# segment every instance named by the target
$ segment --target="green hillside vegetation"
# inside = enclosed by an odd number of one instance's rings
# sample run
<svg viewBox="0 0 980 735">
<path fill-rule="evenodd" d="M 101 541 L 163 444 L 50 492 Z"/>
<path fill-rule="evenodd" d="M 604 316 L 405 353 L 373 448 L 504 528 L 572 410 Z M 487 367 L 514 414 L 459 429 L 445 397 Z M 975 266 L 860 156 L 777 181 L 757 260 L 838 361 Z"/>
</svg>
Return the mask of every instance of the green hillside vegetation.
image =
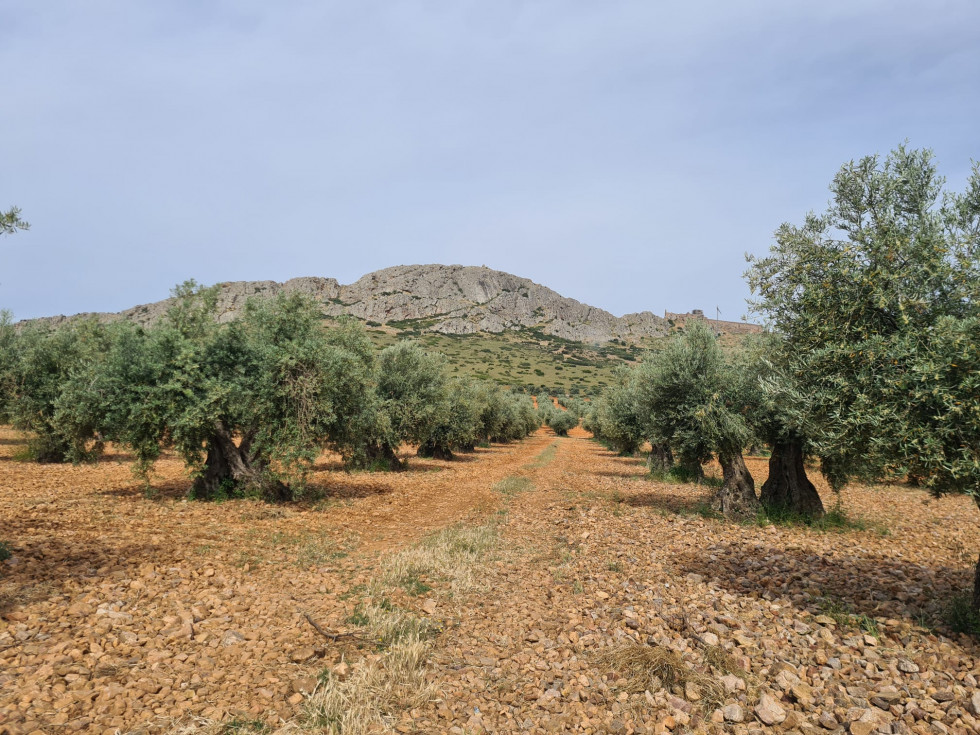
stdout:
<svg viewBox="0 0 980 735">
<path fill-rule="evenodd" d="M 377 322 L 366 321 L 367 333 L 376 346 L 383 348 L 405 339 L 418 341 L 426 350 L 441 353 L 447 357 L 451 374 L 488 380 L 536 393 L 543 390 L 551 395 L 571 395 L 596 396 L 608 386 L 615 384 L 615 372 L 620 366 L 637 364 L 643 360 L 646 353 L 660 351 L 666 343 L 665 338 L 649 338 L 638 344 L 629 344 L 620 340 L 599 344 L 587 344 L 547 334 L 539 327 L 496 334 L 480 333 L 465 335 L 448 335 L 425 331 L 439 320 L 432 317 L 423 319 L 391 321 L 383 325 Z M 723 335 L 719 341 L 724 351 L 739 344 L 743 338 L 736 335 Z"/>
<path fill-rule="evenodd" d="M 537 328 L 497 334 L 446 335 L 425 331 L 436 319 L 393 321 L 384 326 L 374 322 L 367 322 L 367 333 L 376 346 L 383 348 L 405 339 L 417 340 L 426 350 L 440 353 L 446 356 L 451 374 L 494 381 L 500 384 L 537 392 L 544 388 L 553 394 L 594 395 L 613 382 L 612 377 L 617 366 L 634 363 L 640 360 L 647 349 L 656 347 L 656 339 L 645 345 L 630 345 L 619 342 L 589 345 L 549 335 Z"/>
</svg>

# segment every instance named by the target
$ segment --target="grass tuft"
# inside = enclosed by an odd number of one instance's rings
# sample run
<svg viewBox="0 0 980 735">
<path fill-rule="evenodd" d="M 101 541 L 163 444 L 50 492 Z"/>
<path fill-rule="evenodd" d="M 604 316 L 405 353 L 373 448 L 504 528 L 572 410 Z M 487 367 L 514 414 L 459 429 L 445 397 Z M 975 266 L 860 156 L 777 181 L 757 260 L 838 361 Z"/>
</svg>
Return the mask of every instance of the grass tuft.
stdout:
<svg viewBox="0 0 980 735">
<path fill-rule="evenodd" d="M 854 613 L 850 605 L 840 599 L 824 598 L 821 604 L 820 608 L 823 613 L 834 620 L 840 627 L 858 629 L 880 640 L 881 636 L 877 621 L 873 618 L 863 613 Z"/>
<path fill-rule="evenodd" d="M 349 678 L 342 680 L 330 673 L 324 676 L 318 689 L 307 701 L 306 715 L 310 725 L 332 735 L 360 735 L 389 727 L 401 712 L 421 705 L 433 696 L 433 686 L 426 681 L 426 663 L 429 645 L 421 640 L 404 640 L 389 649 L 381 659 L 366 662 L 356 668 Z"/>
<path fill-rule="evenodd" d="M 540 468 L 546 466 L 554 459 L 557 452 L 558 442 L 556 441 L 544 449 L 533 462 L 529 463 L 526 467 L 533 468 Z"/>
<path fill-rule="evenodd" d="M 675 685 L 683 686 L 689 683 L 696 685 L 701 691 L 700 704 L 705 711 L 711 711 L 724 702 L 725 692 L 723 685 L 714 677 L 694 670 L 675 652 L 663 647 L 629 643 L 602 652 L 595 657 L 598 663 L 616 672 L 619 676 L 615 683 L 617 689 L 631 693 L 647 691 L 656 691 L 663 688 L 669 691 Z"/>
</svg>

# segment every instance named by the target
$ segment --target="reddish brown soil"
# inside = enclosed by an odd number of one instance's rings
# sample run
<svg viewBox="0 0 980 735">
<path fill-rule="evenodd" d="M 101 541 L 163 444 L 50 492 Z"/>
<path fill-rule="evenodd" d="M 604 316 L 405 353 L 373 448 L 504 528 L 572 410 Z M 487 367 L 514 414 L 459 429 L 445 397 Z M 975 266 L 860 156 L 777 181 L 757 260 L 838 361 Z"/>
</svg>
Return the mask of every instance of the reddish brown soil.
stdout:
<svg viewBox="0 0 980 735">
<path fill-rule="evenodd" d="M 307 614 L 324 626 L 342 630 L 353 605 L 350 593 L 375 572 L 378 551 L 400 547 L 446 525 L 504 516 L 502 556 L 486 564 L 486 591 L 439 603 L 449 627 L 435 642 L 430 673 L 440 696 L 395 723 L 401 732 L 656 732 L 722 728 L 742 735 L 754 731 L 969 732 L 978 725 L 971 700 L 980 677 L 980 653 L 974 640 L 930 630 L 949 596 L 968 587 L 980 539 L 975 506 L 963 496 L 931 502 L 921 491 L 896 487 L 852 488 L 841 496 L 847 512 L 868 522 L 868 529 L 829 533 L 800 528 L 741 526 L 692 514 L 710 490 L 646 480 L 642 460 L 618 458 L 576 430 L 561 440 L 544 430 L 525 442 L 478 451 L 452 462 L 411 459 L 409 472 L 397 474 L 342 473 L 333 457 L 324 457 L 312 483 L 322 500 L 278 507 L 251 500 L 209 504 L 183 501 L 189 482 L 177 460 L 161 461 L 150 498 L 133 478 L 126 457 L 113 454 L 92 467 L 39 466 L 11 460 L 22 440 L 11 431 L 0 431 L 0 535 L 14 554 L 0 569 L 0 732 L 127 731 L 170 728 L 174 718 L 258 719 L 270 725 L 296 718 L 319 670 L 352 651 L 325 642 L 303 618 Z M 722 710 L 700 713 L 696 692 L 623 693 L 595 654 L 613 644 L 651 640 L 701 667 L 699 640 L 713 637 L 751 674 L 787 717 L 777 726 L 765 726 L 746 692 L 728 691 L 724 704 L 741 708 L 744 722 L 713 723 Z M 510 474 L 529 477 L 534 489 L 508 497 L 492 488 Z M 832 602 L 854 614 L 836 621 L 818 617 Z M 881 637 L 864 635 L 858 614 L 875 623 Z M 765 478 L 765 460 L 748 460 L 757 482 Z M 401 601 L 421 609 L 421 599 Z"/>
</svg>

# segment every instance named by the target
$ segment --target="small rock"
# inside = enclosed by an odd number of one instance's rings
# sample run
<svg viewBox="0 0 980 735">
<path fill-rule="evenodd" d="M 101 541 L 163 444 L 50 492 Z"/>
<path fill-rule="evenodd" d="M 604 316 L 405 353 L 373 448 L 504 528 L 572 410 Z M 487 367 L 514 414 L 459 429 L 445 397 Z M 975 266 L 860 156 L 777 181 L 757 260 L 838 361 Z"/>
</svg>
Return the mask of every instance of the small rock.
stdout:
<svg viewBox="0 0 980 735">
<path fill-rule="evenodd" d="M 694 682 L 685 682 L 685 698 L 690 702 L 696 702 L 701 700 L 702 696 L 701 689 Z"/>
<path fill-rule="evenodd" d="M 898 660 L 897 666 L 898 670 L 904 673 L 918 673 L 920 670 L 919 666 L 910 660 L 905 658 L 903 658 Z"/>
<path fill-rule="evenodd" d="M 232 646 L 245 641 L 245 636 L 238 631 L 228 630 L 223 635 L 221 639 L 221 645 L 225 647 Z"/>
<path fill-rule="evenodd" d="M 813 691 L 810 686 L 802 682 L 796 682 L 790 689 L 791 695 L 802 705 L 807 706 L 813 702 Z"/>
<path fill-rule="evenodd" d="M 292 695 L 287 699 L 288 703 L 294 706 L 298 705 L 302 702 L 304 698 L 302 694 L 297 692 Z"/>
<path fill-rule="evenodd" d="M 823 711 L 818 718 L 818 723 L 823 727 L 829 730 L 834 730 L 840 725 L 833 713 L 828 711 Z"/>
<path fill-rule="evenodd" d="M 873 695 L 889 703 L 890 704 L 899 701 L 903 695 L 896 687 L 892 686 L 883 687 Z"/>
<path fill-rule="evenodd" d="M 781 729 L 788 731 L 795 730 L 800 727 L 802 723 L 802 719 L 799 714 L 791 710 L 787 714 L 786 719 L 781 724 Z"/>
<path fill-rule="evenodd" d="M 715 646 L 719 645 L 720 640 L 716 634 L 708 632 L 703 634 L 702 638 L 707 645 Z"/>
<path fill-rule="evenodd" d="M 933 700 L 940 703 L 952 701 L 954 698 L 954 693 L 950 690 L 940 690 L 931 695 Z"/>
<path fill-rule="evenodd" d="M 438 605 L 436 600 L 429 598 L 423 603 L 422 608 L 423 612 L 428 615 L 434 615 L 437 609 Z"/>
<path fill-rule="evenodd" d="M 302 678 L 291 681 L 291 687 L 294 693 L 307 694 L 311 694 L 315 689 L 318 683 L 316 679 L 312 678 Z"/>
<path fill-rule="evenodd" d="M 877 723 L 858 720 L 857 721 L 851 722 L 849 726 L 849 732 L 853 735 L 871 735 L 877 728 Z"/>
<path fill-rule="evenodd" d="M 730 674 L 727 675 L 721 677 L 721 681 L 725 688 L 729 692 L 734 692 L 746 689 L 745 682 L 740 678 Z"/>
<path fill-rule="evenodd" d="M 740 723 L 744 721 L 744 712 L 741 706 L 737 704 L 729 704 L 724 707 L 722 711 L 725 720 L 729 722 Z"/>
<path fill-rule="evenodd" d="M 302 647 L 292 651 L 289 658 L 295 663 L 301 663 L 310 659 L 314 658 L 315 654 L 314 650 L 309 647 Z"/>
<path fill-rule="evenodd" d="M 974 715 L 980 717 L 980 691 L 973 692 L 973 694 L 967 706 L 968 711 L 970 711 Z"/>
<path fill-rule="evenodd" d="M 769 725 L 775 725 L 780 723 L 786 719 L 786 713 L 775 698 L 767 694 L 763 694 L 760 698 L 759 703 L 754 710 L 756 715 L 762 723 Z"/>
</svg>

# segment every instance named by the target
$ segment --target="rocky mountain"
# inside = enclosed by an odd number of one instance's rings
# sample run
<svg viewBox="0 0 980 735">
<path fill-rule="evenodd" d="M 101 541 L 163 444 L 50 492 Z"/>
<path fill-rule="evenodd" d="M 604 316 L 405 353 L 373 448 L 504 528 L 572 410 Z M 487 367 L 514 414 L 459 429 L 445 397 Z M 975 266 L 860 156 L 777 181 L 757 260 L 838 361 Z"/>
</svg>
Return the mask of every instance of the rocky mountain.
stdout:
<svg viewBox="0 0 980 735">
<path fill-rule="evenodd" d="M 365 275 L 353 284 L 344 285 L 331 278 L 305 277 L 279 283 L 272 281 L 220 283 L 219 310 L 221 320 L 233 320 L 249 297 L 272 297 L 279 293 L 303 292 L 323 304 L 323 313 L 328 316 L 351 315 L 363 320 L 400 327 L 410 326 L 444 334 L 459 335 L 482 332 L 499 333 L 511 330 L 534 329 L 549 335 L 584 343 L 603 343 L 618 339 L 630 343 L 667 334 L 673 323 L 701 317 L 698 312 L 660 317 L 648 311 L 617 317 L 608 312 L 563 296 L 528 279 L 483 267 L 452 265 L 413 265 L 392 267 Z M 43 320 L 55 324 L 70 319 L 93 316 L 104 321 L 127 319 L 143 324 L 153 323 L 165 312 L 173 300 L 138 306 L 116 314 L 81 314 L 70 317 L 49 317 Z M 750 324 L 710 321 L 717 331 L 732 333 L 755 331 Z"/>
</svg>

